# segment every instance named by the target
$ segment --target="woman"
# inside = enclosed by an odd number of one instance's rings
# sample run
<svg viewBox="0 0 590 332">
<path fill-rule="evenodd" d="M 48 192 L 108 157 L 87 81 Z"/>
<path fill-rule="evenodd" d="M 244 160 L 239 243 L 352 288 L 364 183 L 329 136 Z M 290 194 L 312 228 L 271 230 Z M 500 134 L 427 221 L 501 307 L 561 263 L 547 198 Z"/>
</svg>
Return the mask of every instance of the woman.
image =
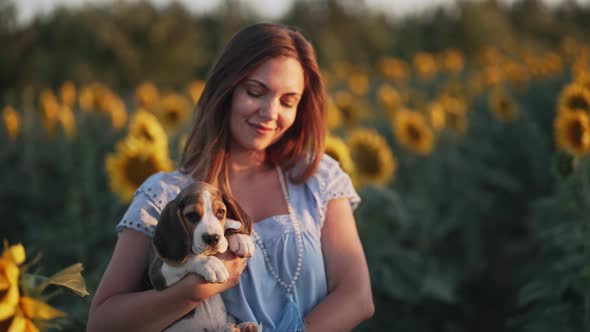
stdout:
<svg viewBox="0 0 590 332">
<path fill-rule="evenodd" d="M 221 292 L 228 312 L 239 321 L 261 322 L 264 331 L 349 331 L 374 312 L 368 269 L 352 212 L 360 200 L 348 177 L 334 160 L 323 154 L 324 129 L 323 118 L 325 91 L 312 46 L 300 33 L 276 24 L 257 24 L 242 29 L 229 42 L 211 71 L 202 95 L 197 105 L 192 128 L 177 172 L 154 174 L 141 186 L 123 219 L 117 226 L 119 236 L 113 255 L 91 304 L 88 331 L 119 330 L 160 331 L 190 311 L 205 298 Z M 223 284 L 209 284 L 199 277 L 191 274 L 163 291 L 141 291 L 140 286 L 154 227 L 163 206 L 194 179 L 209 182 L 232 196 L 254 221 L 255 254 L 247 261 L 228 252 L 222 256 L 231 278 Z"/>
</svg>

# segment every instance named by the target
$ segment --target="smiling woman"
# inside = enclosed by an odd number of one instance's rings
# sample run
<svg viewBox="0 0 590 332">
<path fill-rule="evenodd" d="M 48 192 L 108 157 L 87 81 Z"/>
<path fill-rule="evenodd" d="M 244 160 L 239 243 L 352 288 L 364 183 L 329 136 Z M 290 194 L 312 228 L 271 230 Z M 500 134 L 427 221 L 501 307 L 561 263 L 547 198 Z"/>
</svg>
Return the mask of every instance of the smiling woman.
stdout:
<svg viewBox="0 0 590 332">
<path fill-rule="evenodd" d="M 313 48 L 300 32 L 278 24 L 255 24 L 239 31 L 229 42 L 212 68 L 196 107 L 192 125 L 178 171 L 161 172 L 147 179 L 138 189 L 128 210 L 117 227 L 119 237 L 113 256 L 92 302 L 88 330 L 162 330 L 199 306 L 206 306 L 204 300 L 220 292 L 228 313 L 239 322 L 256 322 L 266 331 L 349 331 L 374 313 L 368 269 L 352 212 L 360 201 L 349 177 L 334 159 L 324 154 L 324 119 L 325 89 Z M 210 284 L 193 273 L 162 291 L 141 291 L 141 282 L 147 263 L 147 253 L 164 208 L 183 189 L 197 181 L 212 184 L 234 200 L 253 222 L 254 253 L 248 261 L 235 255 L 231 245 L 239 234 L 225 234 L 230 244 L 228 252 L 220 256 L 229 274 L 224 283 Z"/>
</svg>

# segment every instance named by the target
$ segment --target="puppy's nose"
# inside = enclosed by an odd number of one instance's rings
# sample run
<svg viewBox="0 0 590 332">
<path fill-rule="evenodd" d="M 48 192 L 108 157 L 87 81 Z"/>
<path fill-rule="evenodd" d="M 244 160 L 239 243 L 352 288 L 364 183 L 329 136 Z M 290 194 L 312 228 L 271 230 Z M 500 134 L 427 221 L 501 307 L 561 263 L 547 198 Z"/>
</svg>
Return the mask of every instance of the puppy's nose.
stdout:
<svg viewBox="0 0 590 332">
<path fill-rule="evenodd" d="M 208 245 L 215 245 L 218 243 L 220 236 L 217 234 L 203 234 L 202 237 L 204 242 Z"/>
</svg>

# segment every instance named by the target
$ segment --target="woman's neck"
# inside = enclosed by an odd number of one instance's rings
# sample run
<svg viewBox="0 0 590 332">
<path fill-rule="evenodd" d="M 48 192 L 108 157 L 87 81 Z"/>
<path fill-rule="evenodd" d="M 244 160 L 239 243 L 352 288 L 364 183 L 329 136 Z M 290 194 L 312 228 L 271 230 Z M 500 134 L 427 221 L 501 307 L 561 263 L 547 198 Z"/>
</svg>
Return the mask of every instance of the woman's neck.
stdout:
<svg viewBox="0 0 590 332">
<path fill-rule="evenodd" d="M 266 155 L 265 151 L 237 151 L 235 150 L 230 152 L 228 163 L 228 170 L 230 178 L 236 179 L 255 178 L 257 175 L 269 170 L 271 166 L 266 159 Z"/>
</svg>

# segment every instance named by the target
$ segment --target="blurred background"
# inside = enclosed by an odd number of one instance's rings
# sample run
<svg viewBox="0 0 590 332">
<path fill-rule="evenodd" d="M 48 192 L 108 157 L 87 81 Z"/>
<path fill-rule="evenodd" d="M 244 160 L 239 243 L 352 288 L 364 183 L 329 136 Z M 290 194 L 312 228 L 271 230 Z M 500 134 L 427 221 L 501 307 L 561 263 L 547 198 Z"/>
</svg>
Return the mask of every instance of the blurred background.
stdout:
<svg viewBox="0 0 590 332">
<path fill-rule="evenodd" d="M 364 202 L 355 214 L 369 265 L 376 307 L 374 318 L 358 327 L 357 331 L 590 331 L 590 72 L 590 1 L 499 1 L 323 0 L 261 1 L 166 1 L 0 0 L 0 216 L 0 237 L 11 244 L 22 243 L 29 258 L 42 253 L 37 269 L 47 275 L 76 262 L 82 262 L 89 292 L 94 293 L 116 241 L 115 227 L 139 184 L 153 172 L 172 170 L 178 161 L 193 107 L 200 95 L 208 71 L 221 48 L 238 29 L 252 22 L 273 21 L 298 27 L 315 46 L 330 98 L 326 112 L 328 127 L 326 149 L 351 176 Z M 43 299 L 68 314 L 65 331 L 84 331 L 90 299 L 64 295 Z M 5 291 L 0 286 L 0 305 Z"/>
</svg>

